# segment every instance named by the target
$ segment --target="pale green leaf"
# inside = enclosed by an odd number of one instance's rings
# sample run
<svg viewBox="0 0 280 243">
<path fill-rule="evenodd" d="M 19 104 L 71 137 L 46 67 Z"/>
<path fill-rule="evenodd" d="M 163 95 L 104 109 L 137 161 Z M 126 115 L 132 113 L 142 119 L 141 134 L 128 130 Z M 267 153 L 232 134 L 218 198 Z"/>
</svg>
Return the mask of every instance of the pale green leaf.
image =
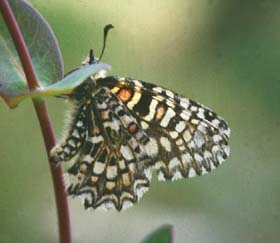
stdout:
<svg viewBox="0 0 280 243">
<path fill-rule="evenodd" d="M 7 101 L 10 107 L 14 107 L 20 102 L 24 99 L 29 98 L 33 98 L 47 96 L 55 96 L 68 94 L 72 92 L 74 88 L 81 84 L 85 80 L 89 77 L 98 73 L 103 72 L 110 70 L 110 66 L 107 64 L 100 63 L 98 64 L 93 64 L 84 66 L 72 72 L 61 80 L 49 86 L 45 87 L 41 87 L 40 89 L 19 93 L 15 96 L 11 96 Z"/>
<path fill-rule="evenodd" d="M 59 80 L 63 77 L 63 64 L 59 47 L 53 32 L 48 24 L 40 14 L 28 3 L 22 0 L 10 0 L 9 2 L 25 40 L 33 62 L 37 76 L 41 86 L 47 86 Z M 24 72 L 12 40 L 2 17 L 0 17 L 0 78 L 0 96 L 7 101 L 11 96 L 15 96 L 28 90 Z"/>
</svg>

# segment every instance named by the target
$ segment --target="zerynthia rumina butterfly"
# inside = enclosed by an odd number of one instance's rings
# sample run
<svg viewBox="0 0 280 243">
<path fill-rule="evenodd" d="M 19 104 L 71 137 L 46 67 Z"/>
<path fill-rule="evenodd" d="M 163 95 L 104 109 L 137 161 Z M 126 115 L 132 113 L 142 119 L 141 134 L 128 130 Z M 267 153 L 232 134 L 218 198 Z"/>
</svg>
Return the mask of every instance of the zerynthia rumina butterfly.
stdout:
<svg viewBox="0 0 280 243">
<path fill-rule="evenodd" d="M 155 85 L 138 80 L 121 77 L 108 77 L 96 75 L 87 79 L 75 89 L 71 94 L 66 96 L 74 107 L 65 137 L 51 152 L 52 161 L 72 161 L 73 165 L 67 172 L 69 176 L 68 195 L 83 196 L 85 208 L 96 208 L 100 207 L 115 208 L 120 211 L 138 201 L 144 192 L 148 190 L 151 180 L 151 170 L 155 169 L 159 180 L 173 180 L 203 175 L 217 168 L 229 155 L 229 148 L 228 143 L 230 132 L 225 120 L 208 108 L 190 99 L 185 98 L 174 92 Z M 99 63 L 91 51 L 84 65 Z"/>
</svg>

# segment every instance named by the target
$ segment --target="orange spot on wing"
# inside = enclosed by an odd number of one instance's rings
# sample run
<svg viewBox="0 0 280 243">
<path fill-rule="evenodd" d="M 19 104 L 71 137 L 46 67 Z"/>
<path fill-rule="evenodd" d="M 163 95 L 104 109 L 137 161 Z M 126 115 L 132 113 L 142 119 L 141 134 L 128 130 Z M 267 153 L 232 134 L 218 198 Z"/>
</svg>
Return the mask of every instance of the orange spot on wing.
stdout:
<svg viewBox="0 0 280 243">
<path fill-rule="evenodd" d="M 122 90 L 121 88 L 117 95 L 121 100 L 121 101 L 125 102 L 131 99 L 132 95 L 132 90 L 122 88 Z"/>
<path fill-rule="evenodd" d="M 160 120 L 163 116 L 164 115 L 166 110 L 164 106 L 161 105 L 157 108 L 156 113 L 156 120 Z"/>
<path fill-rule="evenodd" d="M 134 123 L 130 125 L 129 128 L 130 133 L 135 134 L 133 133 L 137 132 L 137 125 Z"/>
</svg>

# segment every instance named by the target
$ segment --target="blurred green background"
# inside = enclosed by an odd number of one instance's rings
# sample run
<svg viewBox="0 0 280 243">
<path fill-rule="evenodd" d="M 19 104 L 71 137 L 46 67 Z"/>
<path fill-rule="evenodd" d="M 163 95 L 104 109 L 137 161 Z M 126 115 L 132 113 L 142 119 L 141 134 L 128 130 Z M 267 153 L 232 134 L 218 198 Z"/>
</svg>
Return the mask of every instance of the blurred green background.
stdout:
<svg viewBox="0 0 280 243">
<path fill-rule="evenodd" d="M 134 0 L 113 1 L 79 0 L 32 0 L 31 2 L 41 13 L 51 25 L 61 46 L 66 72 L 78 66 L 90 48 L 94 48 L 98 56 L 101 50 L 103 26 L 111 22 L 115 27 L 109 35 L 107 46 L 103 61 L 112 65 L 112 74 L 148 81 L 169 88 L 206 105 L 213 109 L 227 120 L 232 130 L 230 158 L 220 168 L 209 175 L 189 180 L 161 183 L 154 176 L 151 187 L 139 204 L 121 213 L 97 211 L 90 212 L 83 210 L 80 200 L 69 199 L 74 243 L 101 242 L 138 242 L 153 230 L 163 224 L 174 224 L 174 242 L 216 243 L 255 242 L 279 242 L 280 216 L 279 138 L 280 68 L 280 2 L 276 0 L 226 0 L 175 0 L 171 1 L 153 0 L 138 1 Z M 1 142 L 0 155 L 0 243 L 46 242 L 57 242 L 56 213 L 52 183 L 44 146 L 37 120 L 31 102 L 26 100 L 16 110 L 9 110 L 4 103 L 0 103 L 1 124 L 0 129 Z M 62 133 L 67 105 L 59 99 L 51 98 L 48 101 L 50 114 L 53 119 L 57 137 Z"/>
</svg>

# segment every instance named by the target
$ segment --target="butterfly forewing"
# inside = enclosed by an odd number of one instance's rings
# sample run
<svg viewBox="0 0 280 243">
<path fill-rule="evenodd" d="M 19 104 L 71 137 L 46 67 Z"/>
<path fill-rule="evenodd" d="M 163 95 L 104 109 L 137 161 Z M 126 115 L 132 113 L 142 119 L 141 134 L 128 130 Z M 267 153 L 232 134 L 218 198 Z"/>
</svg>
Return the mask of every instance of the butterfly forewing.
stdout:
<svg viewBox="0 0 280 243">
<path fill-rule="evenodd" d="M 225 121 L 208 108 L 189 99 L 184 98 L 169 90 L 142 81 L 116 77 L 109 77 L 99 81 L 100 85 L 108 85 L 111 89 L 127 107 L 133 117 L 135 117 L 142 128 L 149 137 L 156 152 L 153 159 L 153 163 L 157 171 L 159 180 L 164 180 L 169 179 L 173 180 L 184 177 L 192 177 L 196 175 L 204 174 L 214 169 L 218 166 L 228 157 L 229 153 L 228 139 L 230 131 Z"/>
<path fill-rule="evenodd" d="M 118 77 L 106 77 L 108 78 L 89 79 L 79 86 L 70 98 L 75 105 L 67 135 L 61 144 L 57 145 L 52 152 L 52 160 L 68 160 L 73 159 L 73 164 L 68 171 L 69 177 L 68 194 L 75 196 L 83 196 L 85 208 L 95 208 L 100 207 L 122 209 L 135 203 L 149 187 L 151 176 L 150 169 L 155 167 L 159 180 L 172 180 L 191 177 L 204 174 L 214 169 L 222 163 L 229 155 L 228 142 L 230 131 L 223 119 L 204 106 L 166 89 L 141 81 Z M 89 82 L 94 83 L 94 89 L 87 88 Z"/>
</svg>

